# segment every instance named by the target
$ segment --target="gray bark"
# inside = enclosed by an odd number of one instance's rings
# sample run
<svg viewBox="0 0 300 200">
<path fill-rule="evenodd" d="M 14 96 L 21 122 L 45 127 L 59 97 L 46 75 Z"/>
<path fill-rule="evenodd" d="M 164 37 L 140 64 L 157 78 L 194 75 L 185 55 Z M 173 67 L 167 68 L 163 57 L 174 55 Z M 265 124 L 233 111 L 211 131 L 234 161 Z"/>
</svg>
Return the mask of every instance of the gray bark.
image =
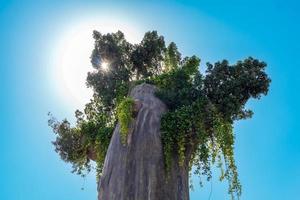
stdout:
<svg viewBox="0 0 300 200">
<path fill-rule="evenodd" d="M 165 104 L 154 95 L 155 87 L 148 84 L 137 85 L 130 93 L 130 96 L 134 98 L 138 104 L 135 108 L 136 116 L 130 128 L 127 139 L 127 144 L 122 144 L 119 131 L 120 129 L 119 123 L 115 129 L 106 156 L 102 175 L 98 185 L 98 200 L 189 200 L 189 195 L 188 166 L 187 161 L 183 167 L 178 166 L 178 159 L 175 154 L 170 171 L 167 177 L 167 172 L 165 171 L 162 146 L 160 128 L 161 115 L 167 111 Z"/>
</svg>

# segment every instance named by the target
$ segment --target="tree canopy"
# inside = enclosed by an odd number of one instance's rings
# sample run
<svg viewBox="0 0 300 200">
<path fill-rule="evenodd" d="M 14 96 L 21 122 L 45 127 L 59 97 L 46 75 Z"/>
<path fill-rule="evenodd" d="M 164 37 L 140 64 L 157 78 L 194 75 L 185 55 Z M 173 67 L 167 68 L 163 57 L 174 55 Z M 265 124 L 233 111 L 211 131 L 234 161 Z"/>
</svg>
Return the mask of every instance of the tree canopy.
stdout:
<svg viewBox="0 0 300 200">
<path fill-rule="evenodd" d="M 53 143 L 56 150 L 64 161 L 71 163 L 75 172 L 82 174 L 91 169 L 91 160 L 96 161 L 99 176 L 100 175 L 109 143 L 116 123 L 130 120 L 131 116 L 125 111 L 132 112 L 131 99 L 127 98 L 129 90 L 134 86 L 141 83 L 150 83 L 157 87 L 156 95 L 168 106 L 168 112 L 162 116 L 161 126 L 162 140 L 166 169 L 167 171 L 172 161 L 172 156 L 178 155 L 180 167 L 185 164 L 189 167 L 196 166 L 195 174 L 206 175 L 209 180 L 211 176 L 211 166 L 215 164 L 221 169 L 220 180 L 227 179 L 229 183 L 229 192 L 233 198 L 241 195 L 241 188 L 234 159 L 234 138 L 233 125 L 234 121 L 251 117 L 253 112 L 244 107 L 250 98 L 259 98 L 268 92 L 270 80 L 265 71 L 266 63 L 250 57 L 231 65 L 226 59 L 212 64 L 208 62 L 205 74 L 201 74 L 199 69 L 200 59 L 196 56 L 182 58 L 174 41 L 166 46 L 163 36 L 158 35 L 156 31 L 147 32 L 140 43 L 134 45 L 127 42 L 122 32 L 104 34 L 94 31 L 93 36 L 95 40 L 94 49 L 91 56 L 91 63 L 96 70 L 87 74 L 87 86 L 93 89 L 94 95 L 90 102 L 86 104 L 84 111 L 75 111 L 77 122 L 73 127 L 67 120 L 58 121 L 52 116 L 49 120 L 49 124 L 53 129 L 57 137 Z M 109 64 L 109 70 L 102 70 L 100 65 L 105 62 Z M 123 123 L 123 130 L 127 130 Z"/>
</svg>

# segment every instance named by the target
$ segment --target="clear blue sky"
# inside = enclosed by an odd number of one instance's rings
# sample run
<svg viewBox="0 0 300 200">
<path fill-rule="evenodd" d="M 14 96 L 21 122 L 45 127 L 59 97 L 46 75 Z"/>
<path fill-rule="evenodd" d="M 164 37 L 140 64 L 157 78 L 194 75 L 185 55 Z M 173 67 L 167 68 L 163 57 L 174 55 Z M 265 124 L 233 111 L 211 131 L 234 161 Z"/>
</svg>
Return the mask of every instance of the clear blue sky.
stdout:
<svg viewBox="0 0 300 200">
<path fill-rule="evenodd" d="M 175 41 L 184 55 L 199 55 L 202 59 L 202 64 L 208 61 L 214 62 L 226 57 L 231 63 L 250 55 L 268 62 L 267 70 L 272 80 L 270 91 L 267 97 L 263 97 L 260 101 L 251 101 L 248 105 L 255 113 L 252 119 L 238 122 L 235 126 L 236 138 L 236 159 L 243 188 L 242 200 L 299 200 L 300 178 L 300 117 L 300 38 L 300 4 L 295 1 L 219 1 L 143 1 L 110 1 L 106 3 L 99 1 L 0 1 L 0 96 L 0 136 L 0 175 L 1 179 L 0 200 L 71 200 L 96 199 L 96 183 L 92 173 L 84 182 L 82 178 L 70 173 L 70 166 L 62 162 L 54 151 L 50 142 L 54 137 L 47 125 L 47 112 L 52 111 L 60 117 L 70 117 L 74 110 L 66 107 L 54 93 L 51 80 L 47 78 L 49 73 L 48 54 L 60 31 L 75 19 L 97 12 L 108 12 L 113 17 L 120 13 L 142 27 L 142 31 L 155 29 L 165 36 L 167 41 Z M 226 182 L 219 184 L 215 176 L 212 185 L 212 195 L 211 200 L 228 199 Z M 208 199 L 211 183 L 206 183 L 204 188 L 199 188 L 195 183 L 195 191 L 191 193 L 191 200 Z M 84 183 L 85 191 L 80 189 Z"/>
</svg>

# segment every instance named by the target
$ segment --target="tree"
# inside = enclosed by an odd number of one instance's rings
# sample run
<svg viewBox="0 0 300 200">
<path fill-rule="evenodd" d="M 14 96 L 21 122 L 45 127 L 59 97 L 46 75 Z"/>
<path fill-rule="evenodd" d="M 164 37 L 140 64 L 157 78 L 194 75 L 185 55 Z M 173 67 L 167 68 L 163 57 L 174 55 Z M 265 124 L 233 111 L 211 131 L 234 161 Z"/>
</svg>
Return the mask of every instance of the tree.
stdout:
<svg viewBox="0 0 300 200">
<path fill-rule="evenodd" d="M 83 111 L 76 111 L 75 115 L 78 120 L 73 128 L 67 120 L 58 121 L 51 116 L 49 124 L 57 135 L 56 139 L 53 143 L 56 150 L 64 161 L 72 163 L 74 171 L 81 175 L 91 170 L 90 160 L 96 161 L 99 177 L 101 174 L 107 150 L 112 138 L 114 127 L 119 123 L 122 130 L 114 129 L 120 132 L 120 140 L 125 146 L 132 122 L 136 116 L 138 101 L 127 96 L 133 87 L 142 83 L 147 83 L 155 86 L 155 96 L 163 102 L 167 108 L 160 120 L 161 143 L 163 148 L 164 168 L 165 174 L 175 175 L 184 169 L 183 177 L 188 181 L 188 172 L 191 171 L 192 165 L 196 167 L 195 174 L 207 176 L 208 181 L 211 177 L 211 166 L 215 164 L 221 169 L 221 180 L 226 179 L 229 183 L 229 192 L 233 198 L 241 196 L 241 185 L 238 178 L 238 174 L 234 159 L 234 139 L 233 124 L 235 120 L 245 119 L 252 116 L 253 112 L 244 108 L 249 98 L 259 98 L 267 93 L 271 81 L 265 72 L 266 63 L 250 57 L 231 66 L 226 60 L 213 64 L 207 63 L 206 75 L 202 75 L 199 70 L 200 59 L 195 56 L 182 58 L 175 43 L 170 43 L 166 49 L 164 38 L 158 35 L 156 31 L 147 32 L 140 44 L 134 45 L 127 42 L 122 32 L 103 35 L 94 30 L 95 47 L 92 53 L 91 62 L 96 71 L 88 74 L 87 85 L 93 89 L 94 93 L 93 98 Z M 109 62 L 109 70 L 105 71 L 100 68 L 102 62 Z M 164 181 L 168 182 L 168 177 Z M 175 180 L 173 184 L 177 184 Z M 187 194 L 184 198 L 188 198 Z"/>
<path fill-rule="evenodd" d="M 164 65 L 165 63 L 165 71 L 170 71 L 170 70 L 178 68 L 179 65 L 181 60 L 181 55 L 177 48 L 176 44 L 173 42 L 171 42 L 166 49 L 165 56 Z"/>
<path fill-rule="evenodd" d="M 136 45 L 134 50 L 133 50 L 131 55 L 130 60 L 132 63 L 132 70 L 137 72 L 136 73 L 136 78 L 138 81 L 141 77 L 144 78 L 151 77 L 160 74 L 162 70 L 162 64 L 165 48 L 165 44 L 164 39 L 162 36 L 158 36 L 157 32 L 156 31 L 152 31 L 150 32 L 146 32 L 143 39 L 140 44 Z"/>
</svg>

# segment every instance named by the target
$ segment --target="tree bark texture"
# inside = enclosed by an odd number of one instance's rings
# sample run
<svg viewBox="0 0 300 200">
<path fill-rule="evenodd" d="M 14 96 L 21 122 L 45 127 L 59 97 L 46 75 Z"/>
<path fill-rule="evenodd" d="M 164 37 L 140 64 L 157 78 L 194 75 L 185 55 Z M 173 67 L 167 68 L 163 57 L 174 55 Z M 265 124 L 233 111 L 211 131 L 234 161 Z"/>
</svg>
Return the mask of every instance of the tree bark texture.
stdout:
<svg viewBox="0 0 300 200">
<path fill-rule="evenodd" d="M 160 128 L 162 114 L 166 112 L 167 108 L 165 104 L 155 96 L 155 87 L 148 84 L 142 84 L 135 87 L 131 90 L 130 95 L 136 101 L 135 110 L 136 114 L 129 131 L 126 144 L 121 144 L 120 131 L 120 126 L 118 123 L 115 129 L 106 155 L 103 172 L 98 184 L 98 200 L 189 200 L 188 161 L 181 168 L 178 164 L 178 158 L 175 153 L 169 173 L 165 170 Z"/>
</svg>

